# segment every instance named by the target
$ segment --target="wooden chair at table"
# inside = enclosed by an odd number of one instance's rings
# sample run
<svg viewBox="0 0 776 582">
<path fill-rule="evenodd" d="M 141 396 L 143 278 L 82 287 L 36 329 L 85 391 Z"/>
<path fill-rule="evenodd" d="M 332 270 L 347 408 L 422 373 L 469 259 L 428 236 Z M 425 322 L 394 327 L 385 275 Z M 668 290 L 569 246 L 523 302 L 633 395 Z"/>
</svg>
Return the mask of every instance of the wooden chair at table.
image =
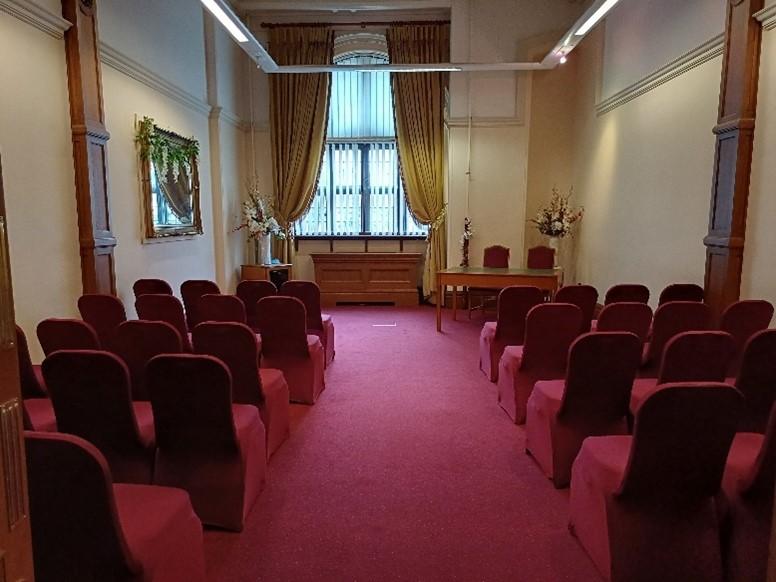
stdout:
<svg viewBox="0 0 776 582">
<path fill-rule="evenodd" d="M 546 246 L 537 246 L 529 249 L 528 248 L 526 265 L 528 269 L 553 269 L 555 265 L 555 250 Z"/>
<path fill-rule="evenodd" d="M 480 309 L 484 312 L 489 301 L 494 304 L 501 289 L 470 287 L 466 291 L 468 313 L 470 318 L 473 310 Z M 483 254 L 483 267 L 488 268 L 509 268 L 510 248 L 499 245 L 494 245 L 485 248 Z M 480 303 L 476 306 L 472 306 L 472 297 L 477 297 L 481 299 Z"/>
</svg>

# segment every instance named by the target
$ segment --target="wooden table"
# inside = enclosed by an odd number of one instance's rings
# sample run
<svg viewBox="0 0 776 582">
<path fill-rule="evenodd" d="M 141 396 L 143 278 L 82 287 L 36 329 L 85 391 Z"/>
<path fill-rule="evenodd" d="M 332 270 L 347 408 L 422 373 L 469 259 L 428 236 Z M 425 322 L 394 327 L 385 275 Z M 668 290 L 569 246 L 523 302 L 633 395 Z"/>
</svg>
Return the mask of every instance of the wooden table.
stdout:
<svg viewBox="0 0 776 582">
<path fill-rule="evenodd" d="M 436 311 L 437 331 L 442 332 L 442 310 L 445 300 L 445 290 L 447 286 L 452 286 L 452 319 L 456 320 L 457 306 L 457 287 L 462 286 L 499 289 L 514 285 L 523 285 L 534 286 L 547 291 L 553 294 L 558 289 L 562 275 L 562 270 L 558 268 L 545 270 L 533 269 L 466 267 L 457 267 L 443 270 L 437 272 L 437 296 Z"/>
<path fill-rule="evenodd" d="M 241 266 L 241 281 L 248 280 L 265 280 L 273 282 L 278 288 L 286 281 L 292 278 L 292 264 L 277 263 L 269 265 L 254 265 L 250 264 Z"/>
</svg>

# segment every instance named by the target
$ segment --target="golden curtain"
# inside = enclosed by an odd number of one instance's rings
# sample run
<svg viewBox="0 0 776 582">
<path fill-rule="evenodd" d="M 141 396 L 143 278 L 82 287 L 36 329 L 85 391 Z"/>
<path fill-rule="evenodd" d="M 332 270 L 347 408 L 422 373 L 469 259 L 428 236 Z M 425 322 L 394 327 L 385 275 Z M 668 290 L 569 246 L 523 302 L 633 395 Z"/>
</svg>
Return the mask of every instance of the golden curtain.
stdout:
<svg viewBox="0 0 776 582">
<path fill-rule="evenodd" d="M 400 165 L 408 205 L 413 216 L 421 223 L 430 227 L 423 278 L 423 289 L 426 298 L 436 292 L 436 273 L 447 266 L 446 245 L 446 228 L 444 194 L 444 103 L 449 74 L 440 72 L 421 73 L 392 73 L 391 77 Z M 449 63 L 450 46 L 449 25 L 445 24 L 393 25 L 386 31 L 389 59 L 392 64 Z"/>
<path fill-rule="evenodd" d="M 328 118 L 330 83 L 330 74 L 284 74 L 270 74 L 270 119 L 276 218 L 289 236 L 294 222 L 304 215 L 311 204 L 315 191 L 323 154 Z M 269 52 L 279 65 L 318 65 L 331 64 L 333 60 L 334 31 L 326 26 L 271 27 L 269 38 Z M 292 262 L 294 248 L 290 236 L 281 242 L 280 257 L 284 262 Z"/>
</svg>

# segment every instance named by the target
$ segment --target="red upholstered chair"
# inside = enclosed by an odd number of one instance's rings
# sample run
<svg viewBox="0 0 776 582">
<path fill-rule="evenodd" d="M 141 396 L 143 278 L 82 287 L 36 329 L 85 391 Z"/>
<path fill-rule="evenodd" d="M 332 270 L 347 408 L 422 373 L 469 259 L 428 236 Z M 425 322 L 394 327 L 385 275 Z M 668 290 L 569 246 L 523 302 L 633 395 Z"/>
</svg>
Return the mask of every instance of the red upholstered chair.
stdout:
<svg viewBox="0 0 776 582">
<path fill-rule="evenodd" d="M 148 363 L 148 385 L 152 401 L 157 439 L 156 467 L 154 477 L 155 484 L 181 488 L 189 492 L 195 510 L 203 523 L 237 531 L 242 530 L 246 516 L 258 498 L 266 479 L 265 431 L 256 406 L 232 404 L 230 372 L 223 362 L 210 356 L 182 354 L 157 356 Z"/>
<path fill-rule="evenodd" d="M 527 402 L 536 382 L 540 380 L 552 380 L 565 378 L 568 352 L 570 346 L 579 334 L 582 318 L 581 310 L 574 305 L 558 303 L 538 305 L 530 310 L 526 318 L 525 341 L 523 346 L 506 346 L 499 363 L 498 384 L 498 400 L 500 405 L 514 422 L 521 424 L 525 422 Z"/>
<path fill-rule="evenodd" d="M 182 490 L 148 485 L 114 484 L 105 457 L 92 445 L 79 437 L 56 433 L 25 432 L 29 497 L 32 534 L 35 579 L 39 582 L 83 581 L 145 582 L 206 582 L 202 526 L 192 508 L 188 495 Z"/>
<path fill-rule="evenodd" d="M 469 287 L 466 291 L 468 315 L 471 319 L 471 314 L 476 308 L 484 311 L 488 303 L 496 298 L 500 290 L 488 288 Z M 488 268 L 509 268 L 510 249 L 500 245 L 494 245 L 485 248 L 483 252 L 483 267 Z M 478 305 L 473 305 L 472 298 L 480 298 Z"/>
<path fill-rule="evenodd" d="M 193 342 L 196 353 L 209 355 L 220 359 L 228 368 L 232 377 L 232 402 L 239 404 L 250 404 L 257 407 L 266 431 L 266 444 L 268 459 L 289 436 L 290 417 L 289 412 L 289 389 L 282 371 L 259 367 L 259 344 L 255 334 L 248 326 L 238 323 L 227 323 L 203 322 L 194 329 Z"/>
<path fill-rule="evenodd" d="M 745 410 L 739 430 L 743 432 L 765 432 L 769 415 L 776 401 L 776 330 L 768 329 L 755 333 L 749 340 L 745 348 L 739 372 L 734 384 L 745 397 Z"/>
<path fill-rule="evenodd" d="M 527 313 L 535 306 L 544 302 L 544 292 L 538 288 L 530 286 L 511 286 L 505 288 L 499 293 L 497 307 L 497 322 L 485 322 L 481 332 L 479 346 L 479 366 L 491 382 L 496 382 L 498 378 L 498 369 L 499 361 L 506 345 L 523 345 Z"/>
<path fill-rule="evenodd" d="M 599 332 L 586 334 L 576 339 L 569 350 L 568 368 L 565 380 L 540 381 L 536 383 L 527 405 L 526 432 L 526 449 L 537 462 L 542 470 L 558 488 L 567 487 L 570 481 L 572 464 L 585 438 L 589 436 L 628 434 L 627 418 L 631 387 L 640 363 L 641 342 L 634 334 L 623 332 Z"/>
<path fill-rule="evenodd" d="M 161 279 L 138 279 L 133 286 L 133 293 L 136 300 L 140 295 L 151 294 L 160 294 L 173 295 L 173 291 L 170 285 L 165 281 Z"/>
<path fill-rule="evenodd" d="M 598 299 L 598 291 L 591 285 L 571 285 L 560 288 L 556 293 L 553 300 L 557 303 L 567 303 L 575 305 L 582 311 L 583 319 L 582 324 L 581 333 L 586 333 L 590 331 Z"/>
<path fill-rule="evenodd" d="M 689 283 L 675 283 L 665 287 L 660 294 L 658 304 L 662 305 L 669 302 L 680 301 L 687 301 L 704 302 L 704 289 L 700 285 Z"/>
<path fill-rule="evenodd" d="M 235 295 L 207 294 L 201 297 L 199 301 L 199 316 L 202 322 L 212 321 L 221 322 L 247 323 L 246 309 L 241 299 Z"/>
<path fill-rule="evenodd" d="M 335 358 L 335 332 L 334 325 L 331 315 L 322 313 L 321 306 L 320 288 L 314 281 L 286 281 L 281 287 L 279 293 L 283 295 L 299 299 L 305 305 L 307 321 L 307 333 L 318 336 L 323 344 L 325 352 L 325 363 L 327 367 Z"/>
<path fill-rule="evenodd" d="M 606 580 L 617 582 L 704 580 L 721 582 L 722 574 L 718 522 L 714 496 L 718 493 L 728 451 L 735 432 L 742 404 L 741 394 L 729 385 L 712 383 L 665 384 L 645 401 L 636 418 L 633 436 L 607 436 L 586 438 L 573 465 L 570 498 L 570 528 Z"/>
<path fill-rule="evenodd" d="M 17 354 L 24 411 L 27 418 L 27 427 L 32 430 L 41 431 L 57 431 L 56 419 L 52 403 L 48 396 L 40 367 L 32 364 L 26 337 L 22 328 L 16 325 Z"/>
<path fill-rule="evenodd" d="M 78 299 L 78 308 L 83 320 L 91 325 L 97 333 L 101 345 L 106 349 L 111 349 L 113 337 L 118 326 L 127 320 L 125 309 L 122 301 L 113 295 L 103 294 L 85 294 Z"/>
<path fill-rule="evenodd" d="M 191 330 L 202 320 L 199 314 L 199 301 L 202 296 L 208 294 L 220 294 L 220 289 L 216 283 L 208 280 L 187 280 L 182 283 L 180 287 L 181 298 L 185 307 L 186 319 L 188 329 Z"/>
<path fill-rule="evenodd" d="M 178 298 L 171 295 L 159 294 L 148 294 L 139 296 L 136 300 L 135 305 L 139 319 L 147 321 L 161 321 L 170 324 L 179 333 L 184 351 L 191 352 L 191 344 L 185 318 L 183 306 Z"/>
<path fill-rule="evenodd" d="M 733 336 L 736 342 L 736 355 L 731 365 L 730 375 L 737 374 L 744 348 L 748 340 L 757 332 L 768 328 L 774 314 L 774 307 L 770 302 L 763 300 L 743 300 L 730 304 L 722 314 L 720 321 L 720 329 L 729 333 Z"/>
<path fill-rule="evenodd" d="M 236 295 L 243 301 L 246 311 L 248 325 L 253 329 L 258 332 L 256 305 L 260 299 L 277 294 L 277 288 L 271 281 L 261 280 L 246 280 L 240 282 L 237 286 L 236 291 Z"/>
<path fill-rule="evenodd" d="M 688 331 L 704 331 L 710 328 L 711 320 L 711 310 L 706 304 L 698 302 L 671 302 L 659 306 L 654 315 L 651 341 L 644 348 L 643 365 L 640 375 L 646 377 L 656 377 L 658 372 L 664 348 L 670 339 L 680 333 Z"/>
<path fill-rule="evenodd" d="M 766 580 L 773 511 L 774 484 L 776 473 L 776 408 L 773 408 L 765 434 L 740 432 L 735 436 L 728 456 L 722 482 L 723 500 L 720 504 L 723 517 L 722 535 L 723 561 L 726 571 L 725 580 L 731 582 L 745 582 Z"/>
<path fill-rule="evenodd" d="M 734 340 L 728 333 L 717 331 L 691 331 L 678 334 L 669 340 L 664 350 L 657 378 L 640 378 L 634 381 L 631 397 L 630 408 L 634 415 L 646 399 L 662 384 L 681 382 L 725 382 L 729 363 L 734 353 Z"/>
<path fill-rule="evenodd" d="M 527 269 L 553 269 L 555 262 L 555 250 L 546 246 L 537 246 L 528 249 L 527 256 Z"/>
<path fill-rule="evenodd" d="M 137 320 L 124 322 L 118 327 L 114 340 L 114 353 L 120 357 L 127 366 L 130 374 L 132 390 L 132 400 L 137 401 L 149 401 L 150 397 L 146 385 L 146 365 L 154 357 L 161 354 L 174 354 L 183 352 L 182 341 L 179 332 L 171 325 L 162 321 L 153 321 Z"/>
<path fill-rule="evenodd" d="M 108 352 L 89 350 L 62 350 L 48 356 L 42 366 L 45 379 L 50 392 L 56 415 L 58 430 L 84 438 L 93 444 L 105 455 L 116 481 L 131 483 L 148 483 L 152 482 L 155 443 L 152 413 L 148 403 L 132 403 L 129 375 L 126 365 L 116 356 Z"/>
<path fill-rule="evenodd" d="M 324 370 L 324 348 L 318 336 L 307 334 L 305 307 L 299 299 L 283 296 L 262 298 L 258 303 L 257 309 L 262 339 L 262 367 L 282 370 L 288 384 L 291 402 L 313 404 L 325 387 Z"/>
<path fill-rule="evenodd" d="M 639 284 L 618 284 L 609 288 L 605 296 L 604 305 L 621 302 L 625 302 L 648 303 L 650 294 L 649 290 L 645 285 Z"/>
<path fill-rule="evenodd" d="M 101 347 L 97 334 L 92 326 L 85 322 L 77 319 L 67 319 L 49 318 L 40 322 L 37 327 L 37 336 L 44 354 L 48 355 L 57 350 L 70 349 L 100 349 Z"/>
<path fill-rule="evenodd" d="M 595 323 L 595 330 L 603 332 L 621 331 L 633 333 L 639 337 L 642 343 L 646 341 L 652 324 L 653 313 L 651 308 L 646 303 L 632 302 L 617 302 L 604 306 Z"/>
</svg>

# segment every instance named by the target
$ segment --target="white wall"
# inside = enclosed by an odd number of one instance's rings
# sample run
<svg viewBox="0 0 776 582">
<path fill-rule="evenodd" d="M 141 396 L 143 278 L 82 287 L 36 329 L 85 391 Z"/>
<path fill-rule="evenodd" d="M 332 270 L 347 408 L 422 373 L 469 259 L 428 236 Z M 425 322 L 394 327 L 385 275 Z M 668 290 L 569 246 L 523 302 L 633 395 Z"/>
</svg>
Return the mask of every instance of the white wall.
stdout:
<svg viewBox="0 0 776 582">
<path fill-rule="evenodd" d="M 80 293 L 81 283 L 67 84 L 63 41 L 0 11 L 0 153 L 2 157 L 4 186 L 17 323 L 25 330 L 34 357 L 41 357 L 34 330 L 38 322 L 49 316 L 69 317 L 77 314 L 75 302 Z"/>
<path fill-rule="evenodd" d="M 774 67 L 776 60 L 776 30 L 771 23 L 763 33 L 757 116 L 751 180 L 741 294 L 746 298 L 764 298 L 776 304 L 776 276 L 774 278 L 773 251 L 776 246 L 776 230 L 773 226 L 773 221 L 776 216 L 776 196 L 772 193 L 776 182 L 776 125 L 776 71 Z"/>
</svg>

